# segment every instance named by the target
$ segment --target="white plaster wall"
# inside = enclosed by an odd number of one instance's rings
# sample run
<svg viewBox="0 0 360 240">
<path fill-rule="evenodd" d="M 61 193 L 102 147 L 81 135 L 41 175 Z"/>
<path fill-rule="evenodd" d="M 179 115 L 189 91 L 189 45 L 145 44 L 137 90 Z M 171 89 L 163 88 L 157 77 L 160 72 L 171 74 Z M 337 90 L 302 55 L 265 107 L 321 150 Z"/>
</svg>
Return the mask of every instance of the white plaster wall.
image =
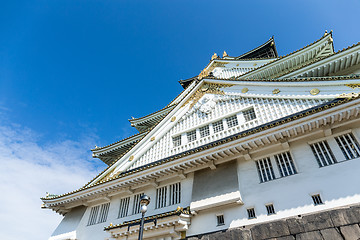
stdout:
<svg viewBox="0 0 360 240">
<path fill-rule="evenodd" d="M 110 223 L 115 224 L 123 223 L 125 221 L 133 220 L 141 218 L 141 213 L 132 215 L 133 200 L 133 196 L 139 193 L 143 192 L 151 198 L 151 201 L 148 207 L 148 210 L 145 216 L 149 216 L 166 212 L 175 210 L 179 206 L 184 208 L 189 206 L 191 201 L 192 186 L 193 178 L 193 173 L 187 175 L 187 178 L 182 180 L 174 179 L 162 182 L 159 186 L 160 187 L 175 183 L 180 181 L 181 183 L 182 192 L 181 193 L 181 201 L 179 204 L 168 206 L 163 208 L 155 209 L 156 195 L 156 188 L 148 186 L 148 187 L 135 191 L 134 194 L 129 195 L 127 194 L 118 195 L 111 198 L 108 216 L 106 222 L 88 226 L 87 225 L 90 213 L 91 207 L 99 204 L 100 203 L 89 205 L 77 229 L 77 239 L 82 240 L 95 240 L 104 239 L 110 235 L 105 231 L 104 232 L 104 227 L 110 225 Z M 119 209 L 120 205 L 120 199 L 130 196 L 130 203 L 128 211 L 128 216 L 122 218 L 118 218 Z"/>
<path fill-rule="evenodd" d="M 313 154 L 308 144 L 309 139 L 290 144 L 290 151 L 297 167 L 298 173 L 291 176 L 275 179 L 268 182 L 260 183 L 255 163 L 253 160 L 238 162 L 238 175 L 240 192 L 244 205 L 218 207 L 207 211 L 202 211 L 192 218 L 190 228 L 186 236 L 190 236 L 222 229 L 245 226 L 287 217 L 310 213 L 342 206 L 360 203 L 360 191 L 358 184 L 360 181 L 360 175 L 357 170 L 360 169 L 360 158 L 339 162 L 345 158 L 334 140 L 333 135 L 327 139 L 339 163 L 332 165 L 323 167 L 319 167 Z M 324 204 L 322 205 L 314 206 L 311 196 L 313 194 L 320 194 Z M 255 207 L 257 218 L 249 220 L 247 213 L 247 208 Z M 274 204 L 276 214 L 268 216 L 265 205 L 270 203 Z M 225 225 L 217 227 L 216 214 L 224 214 Z M 360 141 L 360 129 L 353 129 L 354 136 Z M 276 175 L 279 176 L 277 167 L 273 162 L 273 167 Z"/>
</svg>

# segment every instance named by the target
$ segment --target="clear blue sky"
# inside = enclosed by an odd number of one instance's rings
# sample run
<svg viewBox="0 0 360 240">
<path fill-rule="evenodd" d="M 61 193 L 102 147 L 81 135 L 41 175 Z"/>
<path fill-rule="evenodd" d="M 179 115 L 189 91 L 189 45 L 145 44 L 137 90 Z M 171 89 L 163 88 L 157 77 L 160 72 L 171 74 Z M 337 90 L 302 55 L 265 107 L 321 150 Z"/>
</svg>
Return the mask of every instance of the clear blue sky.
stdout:
<svg viewBox="0 0 360 240">
<path fill-rule="evenodd" d="M 45 195 L 45 191 L 60 194 L 76 189 L 86 183 L 105 167 L 100 160 L 92 159 L 90 149 L 95 145 L 104 146 L 136 133 L 127 120 L 132 116 L 141 117 L 162 108 L 183 90 L 177 81 L 197 75 L 206 66 L 213 52 L 221 54 L 225 49 L 230 56 L 237 56 L 258 46 L 274 35 L 279 55 L 286 55 L 320 38 L 326 30 L 333 30 L 335 50 L 341 49 L 360 41 L 359 20 L 360 0 L 340 1 L 254 1 L 152 0 L 18 0 L 0 0 L 0 193 L 6 193 L 0 200 L 0 239 L 47 239 L 62 217 L 48 210 L 40 210 L 40 197 Z"/>
</svg>

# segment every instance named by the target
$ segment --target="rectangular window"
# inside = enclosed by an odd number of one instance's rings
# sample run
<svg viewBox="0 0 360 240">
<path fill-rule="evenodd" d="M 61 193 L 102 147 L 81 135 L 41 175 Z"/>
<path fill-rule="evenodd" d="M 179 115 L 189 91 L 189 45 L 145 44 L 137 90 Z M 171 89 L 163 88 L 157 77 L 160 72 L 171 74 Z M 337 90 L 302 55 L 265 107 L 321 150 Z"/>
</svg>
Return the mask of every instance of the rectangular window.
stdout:
<svg viewBox="0 0 360 240">
<path fill-rule="evenodd" d="M 238 125 L 238 123 L 237 116 L 236 115 L 226 118 L 226 120 L 228 128 L 231 128 Z"/>
<path fill-rule="evenodd" d="M 254 119 L 256 119 L 256 115 L 254 109 L 255 108 L 251 108 L 251 109 L 244 111 L 243 110 L 243 115 L 246 122 L 250 121 Z"/>
<path fill-rule="evenodd" d="M 217 215 L 217 226 L 221 226 L 225 224 L 224 221 L 224 215 Z"/>
<path fill-rule="evenodd" d="M 196 130 L 194 130 L 192 131 L 187 133 L 188 142 L 191 142 L 196 140 Z"/>
<path fill-rule="evenodd" d="M 224 129 L 223 125 L 223 121 L 221 120 L 212 124 L 213 125 L 214 133 L 216 133 L 222 131 Z"/>
<path fill-rule="evenodd" d="M 290 154 L 290 152 L 286 152 L 274 156 L 280 173 L 281 177 L 292 175 L 297 173 L 294 163 Z"/>
<path fill-rule="evenodd" d="M 267 215 L 271 215 L 276 213 L 275 212 L 273 204 L 268 204 L 267 206 L 266 204 Z"/>
<path fill-rule="evenodd" d="M 347 160 L 356 158 L 360 157 L 360 147 L 358 141 L 357 141 L 352 133 L 348 133 L 337 137 L 335 137 L 335 139 L 342 152 L 346 159 Z"/>
<path fill-rule="evenodd" d="M 128 215 L 128 211 L 130 199 L 130 197 L 126 197 L 128 198 L 124 198 L 120 200 L 120 206 L 118 216 L 118 218 L 126 217 Z"/>
<path fill-rule="evenodd" d="M 98 222 L 96 223 L 101 223 L 106 222 L 108 214 L 110 203 L 105 203 L 107 204 L 102 204 L 101 206 Z"/>
<path fill-rule="evenodd" d="M 247 208 L 248 218 L 249 219 L 251 219 L 256 218 L 255 209 L 253 208 L 249 208 L 248 210 Z"/>
<path fill-rule="evenodd" d="M 180 182 L 178 183 L 176 183 L 169 186 L 170 198 L 170 204 L 168 205 L 172 205 L 180 203 L 181 199 L 181 186 Z"/>
<path fill-rule="evenodd" d="M 202 138 L 210 135 L 209 127 L 208 125 L 203 127 L 202 127 L 198 130 L 200 130 L 200 137 Z"/>
<path fill-rule="evenodd" d="M 315 194 L 317 195 L 313 195 L 311 196 L 314 204 L 315 206 L 318 205 L 323 204 L 320 194 Z"/>
<path fill-rule="evenodd" d="M 256 161 L 256 164 L 260 180 L 260 182 L 266 182 L 275 179 L 275 175 L 273 169 L 270 158 L 268 158 L 270 157 L 266 158 Z"/>
<path fill-rule="evenodd" d="M 100 206 L 94 206 L 96 207 L 92 207 L 90 212 L 90 216 L 89 218 L 87 226 L 88 225 L 92 225 L 96 224 L 97 219 L 99 211 Z"/>
<path fill-rule="evenodd" d="M 140 213 L 140 207 L 141 209 L 140 201 L 141 197 L 145 194 L 143 193 L 139 193 L 141 194 L 134 195 L 133 204 L 132 214 L 136 214 Z"/>
<path fill-rule="evenodd" d="M 176 147 L 180 146 L 181 144 L 181 135 L 178 136 L 174 137 L 173 138 L 173 146 Z"/>
<path fill-rule="evenodd" d="M 316 143 L 310 145 L 310 146 L 315 157 L 320 167 L 331 165 L 337 162 L 326 140 Z"/>
<path fill-rule="evenodd" d="M 167 194 L 167 188 L 166 186 L 164 187 L 158 188 L 156 191 L 156 206 L 154 207 L 158 208 L 162 208 L 166 206 Z"/>
</svg>

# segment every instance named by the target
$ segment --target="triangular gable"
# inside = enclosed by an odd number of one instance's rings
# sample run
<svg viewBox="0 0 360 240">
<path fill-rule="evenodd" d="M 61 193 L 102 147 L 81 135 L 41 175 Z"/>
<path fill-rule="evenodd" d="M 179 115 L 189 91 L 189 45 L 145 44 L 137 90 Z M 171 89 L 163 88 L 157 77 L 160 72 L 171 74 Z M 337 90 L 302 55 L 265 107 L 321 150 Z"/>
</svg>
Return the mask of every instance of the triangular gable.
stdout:
<svg viewBox="0 0 360 240">
<path fill-rule="evenodd" d="M 311 80 L 301 82 L 291 79 L 279 81 L 248 82 L 234 81 L 204 80 L 198 83 L 196 87 L 191 90 L 167 116 L 138 143 L 127 153 L 123 156 L 111 167 L 90 184 L 93 184 L 107 177 L 113 177 L 122 172 L 138 167 L 174 154 L 194 148 L 206 142 L 212 141 L 243 129 L 254 127 L 257 125 L 266 123 L 321 104 L 337 97 L 342 93 L 351 92 L 351 88 L 345 86 L 346 83 L 350 83 L 355 79 L 345 80 L 341 83 L 338 81 L 332 81 L 329 77 L 329 82 Z M 205 141 L 200 139 L 196 144 L 191 142 L 175 147 L 173 145 L 173 137 L 182 135 L 186 143 L 186 132 L 196 129 L 198 132 L 200 127 L 211 124 L 215 121 L 229 117 L 236 114 L 238 115 L 239 126 L 217 133 L 218 136 L 209 138 Z M 244 112 L 252 108 L 255 109 L 256 119 L 244 122 Z M 209 108 L 211 112 L 211 117 L 205 117 L 210 114 L 206 112 Z"/>
</svg>

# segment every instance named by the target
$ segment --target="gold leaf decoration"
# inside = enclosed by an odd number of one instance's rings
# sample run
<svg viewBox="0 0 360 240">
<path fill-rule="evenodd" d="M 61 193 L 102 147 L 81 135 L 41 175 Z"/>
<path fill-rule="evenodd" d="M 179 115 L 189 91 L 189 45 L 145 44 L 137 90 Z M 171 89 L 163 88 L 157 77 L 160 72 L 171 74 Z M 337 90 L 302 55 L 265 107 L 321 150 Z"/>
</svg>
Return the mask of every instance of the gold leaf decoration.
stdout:
<svg viewBox="0 0 360 240">
<path fill-rule="evenodd" d="M 247 93 L 249 89 L 248 88 L 244 88 L 240 91 L 243 93 Z"/>
<path fill-rule="evenodd" d="M 353 89 L 360 88 L 360 84 L 346 84 L 344 85 Z"/>
<path fill-rule="evenodd" d="M 154 135 L 153 138 L 152 136 L 150 140 L 152 141 L 156 140 L 155 139 Z"/>
<path fill-rule="evenodd" d="M 320 90 L 316 88 L 312 89 L 310 91 L 311 96 L 312 95 L 316 95 L 320 93 Z"/>
<path fill-rule="evenodd" d="M 212 94 L 225 95 L 224 91 L 221 90 L 221 88 L 230 87 L 235 85 L 231 84 L 222 84 L 208 83 L 204 83 L 190 98 L 186 101 L 182 107 L 186 105 L 190 102 L 192 101 L 190 108 L 194 106 L 205 94 Z"/>
<path fill-rule="evenodd" d="M 130 156 L 129 161 L 130 161 L 134 160 L 134 156 L 132 156 L 134 155 Z"/>
<path fill-rule="evenodd" d="M 171 122 L 174 122 L 176 120 L 176 116 L 174 116 L 171 118 Z"/>
<path fill-rule="evenodd" d="M 279 89 L 275 89 L 271 92 L 274 94 L 276 94 L 280 93 L 280 90 Z"/>
</svg>

